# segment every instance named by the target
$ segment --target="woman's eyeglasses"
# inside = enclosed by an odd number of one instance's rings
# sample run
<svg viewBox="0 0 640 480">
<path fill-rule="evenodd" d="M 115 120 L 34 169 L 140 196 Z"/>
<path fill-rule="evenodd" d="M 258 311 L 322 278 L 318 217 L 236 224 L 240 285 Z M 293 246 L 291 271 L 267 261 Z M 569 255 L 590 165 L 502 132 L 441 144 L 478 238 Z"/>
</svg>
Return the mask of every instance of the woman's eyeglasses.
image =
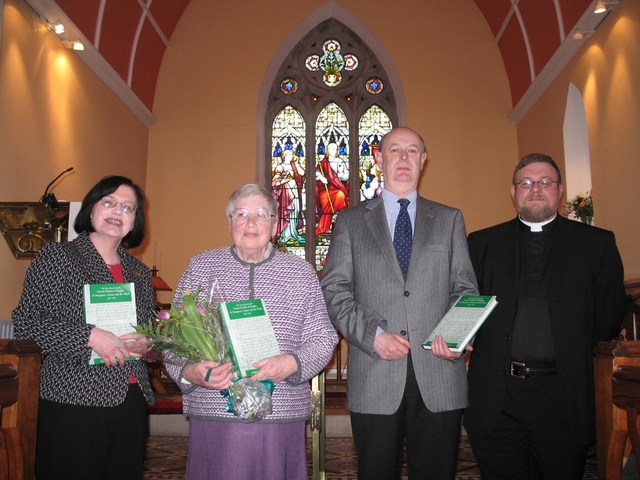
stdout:
<svg viewBox="0 0 640 480">
<path fill-rule="evenodd" d="M 127 202 L 118 202 L 113 199 L 109 198 L 104 198 L 97 203 L 108 209 L 112 209 L 119 205 L 121 206 L 121 212 L 129 214 L 134 214 L 138 208 L 133 203 Z"/>
<path fill-rule="evenodd" d="M 252 213 L 247 209 L 241 208 L 234 210 L 229 217 L 233 223 L 240 224 L 246 224 L 251 216 L 257 224 L 268 224 L 275 215 L 270 213 L 267 208 L 260 208 L 256 208 Z"/>
</svg>

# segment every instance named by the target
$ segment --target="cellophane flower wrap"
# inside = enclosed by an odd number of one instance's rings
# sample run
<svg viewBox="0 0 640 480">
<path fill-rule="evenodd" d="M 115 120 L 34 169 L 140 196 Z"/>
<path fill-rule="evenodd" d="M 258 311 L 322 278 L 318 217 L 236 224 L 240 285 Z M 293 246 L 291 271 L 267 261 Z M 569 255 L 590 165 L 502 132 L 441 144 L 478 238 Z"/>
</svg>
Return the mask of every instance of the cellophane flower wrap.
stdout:
<svg viewBox="0 0 640 480">
<path fill-rule="evenodd" d="M 162 357 L 162 361 L 166 363 L 176 362 L 178 356 L 194 362 L 210 360 L 221 364 L 229 362 L 233 364 L 231 350 L 212 294 L 207 301 L 199 298 L 200 286 L 194 293 L 187 290 L 182 293 L 183 305 L 182 309 L 172 302 L 170 310 L 159 312 L 155 321 L 133 327 L 137 332 L 147 338 L 153 350 Z M 232 366 L 232 384 L 228 390 L 224 390 L 220 393 L 227 398 L 227 411 L 234 414 L 245 423 L 259 421 L 272 412 L 271 394 L 273 390 L 273 383 L 269 381 L 255 381 L 248 378 L 241 378 L 237 368 Z"/>
</svg>

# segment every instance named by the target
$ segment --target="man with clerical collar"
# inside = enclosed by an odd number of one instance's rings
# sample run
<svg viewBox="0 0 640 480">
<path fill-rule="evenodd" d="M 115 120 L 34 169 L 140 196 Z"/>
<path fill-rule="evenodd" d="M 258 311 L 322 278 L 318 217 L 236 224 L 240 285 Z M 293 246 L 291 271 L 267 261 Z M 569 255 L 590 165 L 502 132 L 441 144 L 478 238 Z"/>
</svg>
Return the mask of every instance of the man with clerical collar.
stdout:
<svg viewBox="0 0 640 480">
<path fill-rule="evenodd" d="M 592 348 L 600 341 L 613 339 L 620 331 L 625 303 L 622 262 L 612 232 L 561 217 L 556 212 L 564 190 L 560 172 L 552 158 L 541 154 L 532 154 L 524 157 L 515 168 L 511 194 L 519 215 L 514 220 L 469 234 L 469 248 L 481 295 L 496 295 L 499 304 L 479 331 L 474 341 L 469 367 L 469 407 L 465 410 L 464 423 L 483 479 L 582 479 L 588 445 L 595 441 L 595 408 Z"/>
</svg>

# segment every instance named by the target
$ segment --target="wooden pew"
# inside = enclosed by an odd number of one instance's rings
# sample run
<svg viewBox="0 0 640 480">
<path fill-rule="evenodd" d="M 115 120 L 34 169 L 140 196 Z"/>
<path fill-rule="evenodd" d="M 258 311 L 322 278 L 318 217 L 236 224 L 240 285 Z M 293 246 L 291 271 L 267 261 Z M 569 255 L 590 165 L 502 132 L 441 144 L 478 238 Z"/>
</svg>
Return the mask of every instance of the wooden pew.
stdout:
<svg viewBox="0 0 640 480">
<path fill-rule="evenodd" d="M 609 342 L 602 342 L 594 349 L 595 355 L 594 364 L 596 403 L 597 456 L 598 472 L 598 478 L 602 480 L 609 479 L 619 479 L 619 469 L 617 475 L 608 467 L 609 447 L 613 440 L 612 448 L 618 441 L 620 436 L 626 435 L 627 417 L 626 412 L 615 406 L 613 402 L 613 394 L 612 385 L 614 373 L 622 365 L 631 365 L 640 367 L 640 341 L 613 341 Z M 622 457 L 620 457 L 620 468 Z"/>
<path fill-rule="evenodd" d="M 23 454 L 16 426 L 2 420 L 0 432 L 0 480 L 6 480 L 11 479 L 22 480 L 24 476 Z M 17 372 L 12 365 L 6 364 L 0 364 L 0 419 L 4 418 L 4 411 L 15 404 L 18 400 L 18 383 Z"/>
<path fill-rule="evenodd" d="M 0 479 L 7 478 L 14 480 L 33 480 L 35 476 L 35 461 L 38 409 L 39 382 L 41 359 L 41 349 L 33 340 L 0 340 L 0 393 L 2 438 L 0 438 L 0 449 L 5 452 L 0 454 Z"/>
<path fill-rule="evenodd" d="M 609 445 L 607 464 L 607 473 L 610 478 L 620 478 L 622 462 L 626 447 L 627 439 L 629 439 L 636 459 L 640 459 L 640 439 L 637 424 L 640 407 L 640 366 L 620 365 L 613 374 L 612 387 L 613 402 L 615 406 L 625 411 L 627 419 L 626 429 L 622 431 L 613 431 Z M 640 463 L 637 463 L 638 472 L 640 476 Z"/>
</svg>

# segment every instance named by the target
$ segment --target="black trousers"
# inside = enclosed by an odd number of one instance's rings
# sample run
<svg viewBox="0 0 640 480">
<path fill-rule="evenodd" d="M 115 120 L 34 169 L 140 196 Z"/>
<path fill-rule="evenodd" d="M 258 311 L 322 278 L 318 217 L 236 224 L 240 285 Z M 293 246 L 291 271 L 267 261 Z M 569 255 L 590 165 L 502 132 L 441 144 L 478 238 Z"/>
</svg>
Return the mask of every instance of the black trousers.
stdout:
<svg viewBox="0 0 640 480">
<path fill-rule="evenodd" d="M 147 425 L 146 402 L 138 384 L 131 384 L 124 403 L 114 407 L 90 407 L 65 404 L 40 399 L 39 404 L 38 434 L 36 456 L 36 479 L 41 480 L 142 480 L 147 434 Z"/>
<path fill-rule="evenodd" d="M 450 480 L 455 477 L 457 455 L 461 425 L 462 410 L 457 410 L 435 413 L 428 410 L 421 397 L 410 357 L 406 385 L 400 408 L 392 415 L 367 414 L 351 412 L 351 421 L 354 441 L 358 458 L 358 480 L 398 480 L 401 476 L 403 448 L 406 441 L 408 480 L 427 479 Z"/>
<path fill-rule="evenodd" d="M 478 437 L 470 434 L 469 438 L 475 458 L 478 463 L 483 480 L 555 480 L 578 480 L 582 479 L 588 446 L 579 443 L 565 422 L 558 389 L 556 376 L 539 376 L 522 379 L 513 377 L 509 378 L 501 413 L 498 422 L 490 434 L 484 437 Z"/>
</svg>

